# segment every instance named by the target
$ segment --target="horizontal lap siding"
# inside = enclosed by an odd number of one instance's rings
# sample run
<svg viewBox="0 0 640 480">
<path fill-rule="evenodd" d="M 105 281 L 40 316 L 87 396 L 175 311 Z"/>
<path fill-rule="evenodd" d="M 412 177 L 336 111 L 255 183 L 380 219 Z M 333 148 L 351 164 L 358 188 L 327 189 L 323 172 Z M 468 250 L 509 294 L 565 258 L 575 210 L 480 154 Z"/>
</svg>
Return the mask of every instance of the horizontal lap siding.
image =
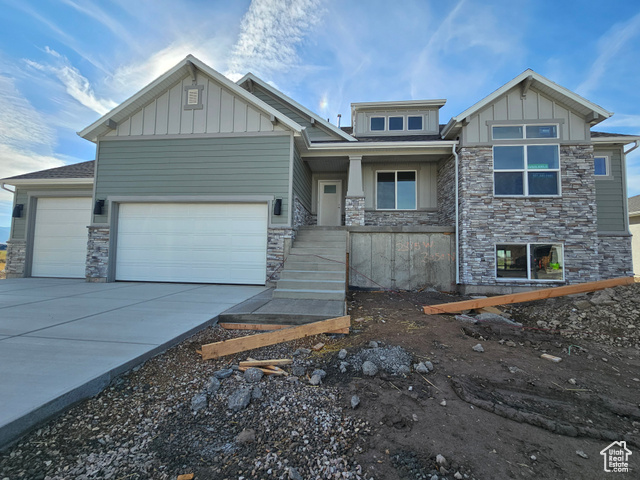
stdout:
<svg viewBox="0 0 640 480">
<path fill-rule="evenodd" d="M 600 180 L 596 176 L 596 193 L 597 215 L 598 231 L 625 232 L 625 226 L 624 204 L 626 201 L 623 194 L 623 181 L 624 175 L 620 151 L 604 151 L 596 150 L 593 156 L 606 155 L 610 157 L 611 173 L 613 178 Z"/>
<path fill-rule="evenodd" d="M 113 141 L 100 142 L 98 162 L 97 198 L 106 198 L 110 196 L 219 195 L 272 195 L 283 199 L 283 209 L 288 209 L 288 188 L 290 147 L 290 136 L 274 136 L 216 138 Z M 106 215 L 94 217 L 96 223 L 107 223 Z M 274 223 L 286 223 L 286 216 L 272 218 Z"/>
<path fill-rule="evenodd" d="M 294 150 L 293 191 L 294 195 L 297 195 L 300 200 L 310 213 L 311 212 L 312 180 L 312 175 L 309 167 L 301 158 L 297 150 Z"/>
</svg>

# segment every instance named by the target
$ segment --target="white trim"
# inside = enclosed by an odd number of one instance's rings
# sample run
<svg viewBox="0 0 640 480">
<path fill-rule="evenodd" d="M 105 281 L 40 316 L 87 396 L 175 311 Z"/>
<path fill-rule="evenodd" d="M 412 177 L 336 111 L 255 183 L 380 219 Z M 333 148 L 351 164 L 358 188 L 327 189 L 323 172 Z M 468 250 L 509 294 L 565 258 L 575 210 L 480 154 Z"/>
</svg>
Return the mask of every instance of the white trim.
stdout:
<svg viewBox="0 0 640 480">
<path fill-rule="evenodd" d="M 382 170 L 374 170 L 374 188 L 375 210 L 380 211 L 394 212 L 395 211 L 415 211 L 419 209 L 417 208 L 418 202 L 418 170 L 405 169 L 391 170 L 386 169 Z M 405 208 L 401 209 L 397 208 L 398 198 L 397 191 L 398 179 L 397 180 L 398 172 L 414 172 L 414 190 L 415 208 Z M 383 208 L 379 208 L 377 203 L 378 173 L 394 173 L 394 200 L 395 208 L 389 209 Z"/>
<path fill-rule="evenodd" d="M 595 144 L 597 143 L 616 144 L 626 145 L 635 142 L 640 141 L 640 136 L 632 136 L 625 136 L 619 137 L 621 136 L 601 137 L 592 137 L 591 142 Z"/>
<path fill-rule="evenodd" d="M 514 242 L 500 242 L 494 244 L 494 277 L 497 282 L 538 282 L 542 283 L 565 282 L 565 259 L 564 255 L 565 251 L 565 247 L 564 243 L 560 242 L 555 243 L 551 242 L 537 242 L 522 243 Z M 561 250 L 561 255 L 562 279 L 537 279 L 531 278 L 531 267 L 530 263 L 531 259 L 531 245 L 546 245 L 559 246 Z M 526 246 L 526 250 L 527 264 L 526 268 L 527 278 L 513 277 L 498 277 L 497 274 L 498 266 L 497 249 L 497 245 Z"/>
<path fill-rule="evenodd" d="M 611 172 L 611 154 L 594 154 L 594 170 L 593 174 L 596 180 L 613 180 L 613 176 Z M 595 169 L 595 160 L 599 158 L 604 158 L 605 162 L 605 175 L 596 174 Z"/>
<path fill-rule="evenodd" d="M 266 91 L 272 95 L 274 95 L 295 109 L 314 119 L 318 123 L 327 129 L 337 134 L 348 141 L 357 141 L 354 137 L 345 132 L 338 127 L 328 122 L 324 119 L 273 87 L 251 73 L 249 73 L 235 83 L 240 86 L 248 80 L 250 80 L 256 83 Z"/>
<path fill-rule="evenodd" d="M 419 100 L 397 101 L 366 102 L 359 102 L 351 103 L 352 108 L 360 111 L 376 109 L 407 108 L 407 107 L 422 108 L 422 107 L 430 109 L 434 107 L 443 107 L 447 101 L 446 99 L 435 99 L 431 100 Z"/>
<path fill-rule="evenodd" d="M 491 141 L 504 141 L 533 140 L 539 141 L 542 140 L 556 140 L 560 138 L 560 124 L 556 121 L 552 122 L 536 123 L 531 123 L 523 122 L 525 123 L 507 124 L 497 123 L 489 125 L 490 127 L 490 135 Z M 520 138 L 508 138 L 498 139 L 494 138 L 494 133 L 493 129 L 497 127 L 522 127 L 522 132 L 523 136 Z M 547 126 L 552 127 L 556 126 L 556 136 L 552 137 L 528 137 L 526 132 L 528 126 L 536 126 L 543 127 Z"/>
<path fill-rule="evenodd" d="M 562 180 L 560 150 L 559 144 L 532 145 L 524 143 L 518 144 L 501 144 L 492 146 L 492 153 L 493 189 L 493 196 L 496 198 L 558 198 L 562 197 Z M 555 169 L 529 169 L 528 164 L 527 146 L 556 146 L 558 154 L 558 167 Z M 557 172 L 557 183 L 558 193 L 554 194 L 529 194 L 528 172 Z M 496 170 L 495 165 L 495 148 L 501 148 L 504 147 L 523 147 L 523 169 L 500 169 Z M 495 173 L 509 173 L 512 172 L 522 172 L 523 176 L 523 195 L 513 194 L 496 194 L 495 189 Z"/>
</svg>

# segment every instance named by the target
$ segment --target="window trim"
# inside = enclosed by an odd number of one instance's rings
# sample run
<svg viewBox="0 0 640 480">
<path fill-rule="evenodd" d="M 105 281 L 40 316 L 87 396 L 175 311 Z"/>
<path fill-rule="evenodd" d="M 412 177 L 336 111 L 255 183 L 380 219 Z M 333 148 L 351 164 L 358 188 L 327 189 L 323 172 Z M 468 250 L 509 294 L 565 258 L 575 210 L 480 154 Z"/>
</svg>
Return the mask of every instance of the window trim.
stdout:
<svg viewBox="0 0 640 480">
<path fill-rule="evenodd" d="M 406 123 L 405 119 L 406 121 L 405 115 L 401 114 L 397 115 L 391 115 L 391 114 L 387 116 L 387 121 L 388 131 L 391 132 L 403 132 L 408 130 L 405 127 Z M 402 127 L 404 128 L 398 129 L 391 129 L 391 127 L 390 122 L 392 118 L 400 118 L 402 122 Z"/>
<path fill-rule="evenodd" d="M 493 189 L 493 196 L 497 198 L 558 198 L 562 196 L 561 162 L 560 153 L 560 145 L 557 143 L 552 143 L 540 145 L 538 144 L 519 143 L 517 144 L 508 144 L 492 145 L 492 152 Z M 530 146 L 553 146 L 557 147 L 558 157 L 558 169 L 533 169 L 529 170 L 528 163 L 528 158 L 527 147 Z M 529 187 L 528 174 L 530 171 L 557 172 L 557 179 L 558 193 L 549 195 L 541 194 L 529 194 Z M 495 189 L 495 172 L 522 172 L 524 176 L 523 183 L 523 195 L 511 194 L 496 194 Z M 499 148 L 504 147 L 523 147 L 523 153 L 524 169 L 495 169 L 495 147 Z"/>
<path fill-rule="evenodd" d="M 594 154 L 594 177 L 598 180 L 604 180 L 613 179 L 611 172 L 611 156 L 607 154 Z M 603 175 L 599 175 L 595 173 L 595 158 L 605 158 L 605 165 L 606 173 Z"/>
<path fill-rule="evenodd" d="M 508 124 L 498 123 L 490 125 L 490 137 L 492 141 L 524 141 L 528 140 L 541 141 L 551 141 L 560 139 L 560 124 L 556 122 L 546 122 L 542 123 L 520 123 Z M 523 133 L 523 137 L 519 138 L 505 139 L 498 139 L 494 138 L 494 133 L 493 129 L 496 127 L 522 127 Z M 526 129 L 530 126 L 556 126 L 556 137 L 527 137 Z"/>
<path fill-rule="evenodd" d="M 383 132 L 387 131 L 388 123 L 387 116 L 382 115 L 378 115 L 376 116 L 370 116 L 369 119 L 369 131 L 377 133 L 378 132 Z M 375 131 L 372 127 L 372 121 L 375 119 L 379 119 L 379 118 L 383 119 L 384 123 L 384 128 L 380 130 L 376 129 Z"/>
<path fill-rule="evenodd" d="M 426 132 L 428 120 L 428 113 L 408 113 L 384 113 L 368 115 L 367 117 L 368 121 L 367 132 L 373 134 L 378 134 L 382 133 L 391 134 L 413 134 L 417 135 Z M 391 130 L 389 127 L 389 120 L 394 117 L 402 118 L 403 128 L 398 130 Z M 416 117 L 421 119 L 422 128 L 418 129 L 409 129 L 408 122 L 410 117 Z M 384 128 L 381 130 L 373 130 L 371 127 L 371 123 L 374 118 L 382 118 L 384 121 Z"/>
<path fill-rule="evenodd" d="M 496 281 L 501 282 L 522 282 L 551 283 L 566 282 L 565 273 L 565 244 L 562 242 L 550 242 L 538 241 L 536 242 L 521 243 L 515 242 L 503 242 L 495 243 L 493 248 L 494 256 L 494 276 Z M 530 278 L 531 274 L 531 267 L 530 263 L 531 257 L 531 246 L 548 244 L 560 247 L 561 251 L 562 279 L 536 279 Z M 497 273 L 498 267 L 497 245 L 526 246 L 527 256 L 527 278 L 507 277 L 498 277 Z"/>
<path fill-rule="evenodd" d="M 375 202 L 375 210 L 384 211 L 416 211 L 418 206 L 418 171 L 410 169 L 401 169 L 397 170 L 375 170 L 374 184 L 375 186 L 374 192 Z M 398 209 L 397 206 L 398 198 L 397 193 L 397 189 L 398 179 L 397 181 L 398 172 L 413 172 L 415 176 L 414 186 L 415 200 L 415 207 L 410 209 Z M 378 190 L 378 173 L 395 173 L 394 186 L 394 192 L 395 208 L 390 209 L 378 207 L 378 198 L 377 194 Z"/>
</svg>

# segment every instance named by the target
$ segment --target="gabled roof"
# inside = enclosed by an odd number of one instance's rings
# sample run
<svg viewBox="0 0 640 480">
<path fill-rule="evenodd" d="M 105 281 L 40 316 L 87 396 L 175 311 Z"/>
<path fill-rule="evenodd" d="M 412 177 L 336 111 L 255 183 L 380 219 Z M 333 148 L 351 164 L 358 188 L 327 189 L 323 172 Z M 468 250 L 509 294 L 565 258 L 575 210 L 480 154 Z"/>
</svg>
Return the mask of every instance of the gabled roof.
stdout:
<svg viewBox="0 0 640 480">
<path fill-rule="evenodd" d="M 266 114 L 274 117 L 284 125 L 295 132 L 300 133 L 303 127 L 248 92 L 192 55 L 188 55 L 185 59 L 118 106 L 78 133 L 83 138 L 95 142 L 98 136 L 105 134 L 111 130 L 110 121 L 117 123 L 124 120 L 142 108 L 172 85 L 181 80 L 187 75 L 191 74 L 194 67 L 212 78 L 234 93 Z"/>
<path fill-rule="evenodd" d="M 303 116 L 313 120 L 315 122 L 344 139 L 350 141 L 356 141 L 356 139 L 350 135 L 347 134 L 338 127 L 325 120 L 315 113 L 311 111 L 286 95 L 251 73 L 247 73 L 242 79 L 238 80 L 237 85 L 250 87 L 252 82 L 258 85 L 272 95 L 278 98 L 293 109 L 297 111 Z"/>
<path fill-rule="evenodd" d="M 635 195 L 637 196 L 630 197 L 628 200 L 628 211 L 630 216 L 633 216 L 640 215 L 640 195 Z"/>
<path fill-rule="evenodd" d="M 465 119 L 481 110 L 496 100 L 514 87 L 522 83 L 525 91 L 530 87 L 534 88 L 549 97 L 562 103 L 576 112 L 585 116 L 593 114 L 591 122 L 594 125 L 614 115 L 596 104 L 589 101 L 568 89 L 557 84 L 530 69 L 528 69 L 510 81 L 457 116 L 451 118 L 447 125 L 442 133 L 443 138 L 454 132 L 451 132 L 460 128 Z"/>
<path fill-rule="evenodd" d="M 28 183 L 36 183 L 40 181 L 45 181 L 66 180 L 64 181 L 74 180 L 78 183 L 91 183 L 94 176 L 94 160 L 88 161 L 29 173 L 2 179 L 0 181 L 7 184 L 12 185 Z"/>
</svg>

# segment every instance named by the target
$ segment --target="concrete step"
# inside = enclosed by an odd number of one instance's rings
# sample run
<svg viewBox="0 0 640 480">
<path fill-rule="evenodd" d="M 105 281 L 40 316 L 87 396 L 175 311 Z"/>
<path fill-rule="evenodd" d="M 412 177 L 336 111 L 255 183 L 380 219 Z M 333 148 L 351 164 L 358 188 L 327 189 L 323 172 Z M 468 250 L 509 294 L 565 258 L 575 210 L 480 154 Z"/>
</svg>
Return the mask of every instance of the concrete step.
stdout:
<svg viewBox="0 0 640 480">
<path fill-rule="evenodd" d="M 346 239 L 347 235 L 346 232 L 322 231 L 297 231 L 296 239 L 302 238 L 303 239 L 316 239 L 337 240 L 341 240 Z"/>
<path fill-rule="evenodd" d="M 346 255 L 330 255 L 300 254 L 302 255 L 294 254 L 290 254 L 285 261 L 285 269 L 287 262 L 292 261 L 296 263 L 311 263 L 316 264 L 333 263 L 345 265 L 346 261 Z M 307 268 L 307 270 L 314 270 L 314 268 Z"/>
<path fill-rule="evenodd" d="M 344 226 L 326 226 L 310 225 L 306 225 L 308 226 L 303 226 L 299 227 L 299 231 L 339 231 L 346 232 L 348 227 Z"/>
<path fill-rule="evenodd" d="M 346 278 L 344 267 L 339 271 L 325 271 L 303 270 L 283 270 L 280 275 L 280 280 L 293 280 L 297 279 L 306 280 L 331 280 L 345 282 Z"/>
<path fill-rule="evenodd" d="M 310 248 L 339 248 L 346 251 L 346 241 L 344 240 L 335 241 L 331 240 L 324 241 L 320 241 L 313 239 L 296 239 L 293 244 L 293 247 Z"/>
<path fill-rule="evenodd" d="M 345 296 L 344 290 L 339 291 L 329 290 L 316 290 L 294 289 L 276 289 L 273 293 L 273 298 L 309 299 L 328 300 L 344 300 Z"/>
<path fill-rule="evenodd" d="M 288 290 L 292 289 L 317 290 L 345 291 L 345 281 L 335 280 L 298 279 L 280 279 L 277 283 L 276 291 L 284 289 Z"/>
<path fill-rule="evenodd" d="M 346 258 L 346 248 L 315 247 L 299 246 L 296 243 L 295 246 L 291 248 L 290 255 L 317 255 L 340 258 Z"/>
<path fill-rule="evenodd" d="M 291 270 L 302 271 L 322 271 L 345 272 L 346 268 L 345 264 L 341 262 L 328 261 L 313 257 L 312 259 L 302 260 L 307 257 L 299 257 L 290 257 L 285 262 L 283 271 Z"/>
</svg>

